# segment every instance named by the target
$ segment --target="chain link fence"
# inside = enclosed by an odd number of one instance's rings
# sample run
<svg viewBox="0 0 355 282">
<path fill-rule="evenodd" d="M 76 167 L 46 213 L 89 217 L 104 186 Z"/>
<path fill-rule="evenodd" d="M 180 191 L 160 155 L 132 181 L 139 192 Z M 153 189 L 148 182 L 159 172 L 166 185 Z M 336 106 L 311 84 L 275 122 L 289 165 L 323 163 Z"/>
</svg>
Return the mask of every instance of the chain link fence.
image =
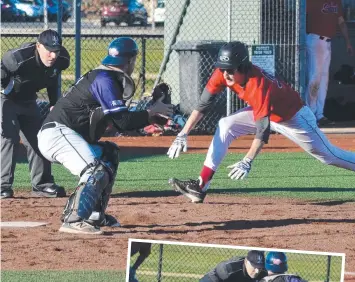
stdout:
<svg viewBox="0 0 355 282">
<path fill-rule="evenodd" d="M 218 247 L 203 247 L 197 246 L 153 243 L 150 256 L 141 264 L 136 273 L 136 278 L 141 282 L 194 282 L 198 281 L 207 273 L 216 267 L 218 263 L 228 260 L 233 257 L 244 258 L 249 250 L 242 250 Z M 287 273 L 299 275 L 303 279 L 310 281 L 341 281 L 342 261 L 342 256 L 318 255 L 314 254 L 285 252 L 288 259 L 288 269 Z M 130 258 L 130 266 L 134 265 L 137 255 Z M 266 250 L 265 256 L 269 253 Z"/>
<path fill-rule="evenodd" d="M 137 90 L 133 101 L 150 94 L 155 84 L 164 80 L 172 86 L 172 102 L 177 105 L 184 117 L 188 117 L 197 104 L 200 95 L 209 77 L 213 71 L 213 66 L 219 49 L 225 42 L 237 40 L 245 42 L 250 48 L 251 54 L 253 46 L 263 44 L 272 45 L 275 51 L 272 57 L 264 61 L 262 67 L 274 64 L 275 74 L 280 75 L 296 89 L 302 92 L 304 85 L 303 69 L 304 61 L 305 0 L 183 0 L 179 1 L 169 0 L 124 0 L 114 1 L 88 0 L 83 3 L 61 0 L 47 0 L 49 6 L 54 1 L 58 7 L 63 6 L 62 17 L 65 21 L 58 22 L 46 20 L 49 16 L 40 15 L 30 20 L 19 16 L 9 20 L 2 17 L 1 55 L 9 49 L 18 47 L 22 43 L 36 40 L 38 34 L 46 28 L 58 29 L 63 34 L 63 44 L 68 50 L 71 56 L 71 66 L 63 73 L 60 93 L 64 93 L 77 78 L 77 73 L 82 74 L 99 65 L 106 53 L 108 44 L 116 37 L 129 36 L 136 40 L 140 48 L 135 71 L 133 77 L 137 84 Z M 213 133 L 220 118 L 245 106 L 245 103 L 239 100 L 234 93 L 224 91 L 219 96 L 213 110 L 204 117 L 197 126 L 195 133 Z M 38 4 L 41 0 L 32 0 L 26 10 L 43 10 L 43 4 Z M 10 0 L 6 0 L 21 14 L 26 13 Z M 76 26 L 75 15 L 80 15 L 80 32 Z M 80 49 L 76 50 L 77 43 L 75 34 L 80 34 Z M 39 93 L 39 100 L 47 100 L 44 90 Z"/>
</svg>

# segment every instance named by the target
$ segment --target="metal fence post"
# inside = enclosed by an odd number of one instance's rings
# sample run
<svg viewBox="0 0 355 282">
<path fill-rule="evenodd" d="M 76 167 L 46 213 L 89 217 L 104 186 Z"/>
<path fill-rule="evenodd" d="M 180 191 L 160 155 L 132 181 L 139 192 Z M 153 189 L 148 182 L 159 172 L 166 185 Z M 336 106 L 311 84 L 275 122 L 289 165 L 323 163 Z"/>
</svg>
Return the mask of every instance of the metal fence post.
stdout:
<svg viewBox="0 0 355 282">
<path fill-rule="evenodd" d="M 162 281 L 162 272 L 163 256 L 163 244 L 160 244 L 159 247 L 159 259 L 158 266 L 157 281 L 160 282 Z"/>
<path fill-rule="evenodd" d="M 330 273 L 331 261 L 331 257 L 329 254 L 327 257 L 327 275 L 325 281 L 325 282 L 329 282 L 330 280 Z"/>
<path fill-rule="evenodd" d="M 62 37 L 62 20 L 61 22 L 62 16 L 62 9 L 63 5 L 62 4 L 62 0 L 59 0 L 58 3 L 57 20 L 57 31 L 60 37 Z M 62 84 L 62 76 L 61 73 L 58 77 L 58 92 L 57 96 L 60 97 L 61 97 L 62 90 L 61 92 Z M 47 18 L 47 27 L 48 25 L 48 12 L 46 16 Z M 47 6 L 44 8 L 47 9 Z"/>
<path fill-rule="evenodd" d="M 142 79 L 142 84 L 141 97 L 143 97 L 144 92 L 145 94 L 146 78 L 146 70 L 145 72 L 146 66 L 146 39 L 144 36 L 142 39 L 142 58 L 141 71 L 140 75 Z"/>
<path fill-rule="evenodd" d="M 231 0 L 229 0 L 228 5 L 228 26 L 227 30 L 228 30 L 227 42 L 231 42 L 231 21 L 232 13 L 231 9 L 232 5 Z M 232 105 L 231 107 L 232 101 L 232 96 L 231 91 L 229 87 L 227 87 L 227 102 L 226 107 L 227 105 L 226 114 L 228 117 L 231 113 Z"/>
<path fill-rule="evenodd" d="M 299 0 L 299 36 L 298 40 L 299 52 L 299 92 L 303 100 L 304 98 L 305 101 L 306 81 L 306 1 L 304 0 Z"/>
<path fill-rule="evenodd" d="M 76 0 L 75 3 L 75 81 L 76 81 L 80 78 L 81 74 L 81 0 Z"/>
</svg>

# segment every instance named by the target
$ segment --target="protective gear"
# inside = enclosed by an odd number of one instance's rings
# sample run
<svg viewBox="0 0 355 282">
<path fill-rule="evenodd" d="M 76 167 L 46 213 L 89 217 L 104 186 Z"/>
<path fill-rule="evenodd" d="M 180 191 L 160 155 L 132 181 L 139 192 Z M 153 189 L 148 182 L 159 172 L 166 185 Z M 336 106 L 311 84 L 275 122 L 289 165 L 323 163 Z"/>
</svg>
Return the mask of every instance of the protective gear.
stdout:
<svg viewBox="0 0 355 282">
<path fill-rule="evenodd" d="M 272 275 L 264 277 L 264 278 L 258 281 L 262 282 L 308 282 L 308 281 L 303 279 L 299 276 L 294 274 L 275 274 L 277 275 Z"/>
<path fill-rule="evenodd" d="M 88 220 L 92 213 L 93 212 L 97 212 L 97 221 L 87 221 L 91 224 L 96 224 L 100 223 L 105 215 L 105 210 L 106 210 L 119 164 L 119 147 L 115 144 L 107 141 L 98 143 L 103 147 L 103 152 L 100 160 L 87 166 L 81 174 L 81 182 L 74 193 L 69 198 L 62 215 L 62 222 L 77 222 L 83 220 Z"/>
<path fill-rule="evenodd" d="M 287 271 L 288 270 L 287 257 L 285 253 L 281 252 L 269 252 L 267 256 L 266 257 L 265 266 L 266 270 L 271 271 L 274 273 L 283 273 Z"/>
<path fill-rule="evenodd" d="M 132 38 L 128 37 L 121 37 L 114 40 L 109 44 L 108 51 L 108 55 L 103 59 L 102 64 L 104 65 L 121 66 L 126 64 L 134 57 L 138 54 L 138 46 L 134 40 Z"/>
<path fill-rule="evenodd" d="M 233 180 L 242 179 L 246 178 L 249 173 L 251 169 L 252 160 L 246 157 L 243 160 L 232 165 L 228 166 L 228 168 L 232 169 L 228 176 L 229 177 Z"/>
<path fill-rule="evenodd" d="M 107 142 L 99 142 L 98 144 L 103 147 L 103 151 L 101 160 L 108 165 L 106 166 L 111 169 L 110 175 L 111 175 L 110 181 L 103 191 L 100 198 L 97 202 L 96 207 L 87 221 L 91 224 L 99 226 L 104 226 L 119 227 L 120 223 L 112 216 L 105 214 L 108 204 L 116 176 L 118 168 L 119 162 L 119 147 L 114 143 L 106 141 Z"/>
<path fill-rule="evenodd" d="M 179 157 L 181 151 L 186 152 L 187 150 L 187 134 L 180 132 L 170 147 L 167 153 L 167 154 L 171 160 L 172 159 Z"/>
<path fill-rule="evenodd" d="M 155 102 L 161 98 L 163 97 L 163 101 L 162 99 L 161 101 L 166 104 L 171 104 L 171 87 L 166 83 L 161 83 L 157 85 L 153 90 L 152 96 L 153 102 Z"/>
<path fill-rule="evenodd" d="M 249 56 L 247 46 L 242 43 L 238 41 L 234 41 L 236 42 L 230 42 L 222 46 L 219 51 L 217 61 L 215 65 L 216 68 L 225 69 L 231 69 L 236 70 L 242 67 L 250 65 Z"/>
<path fill-rule="evenodd" d="M 117 77 L 123 88 L 123 99 L 126 101 L 133 97 L 136 90 L 136 86 L 135 83 L 131 77 L 122 71 L 118 69 L 113 69 L 103 65 L 100 66 L 95 69 L 107 70 L 108 71 L 113 71 L 117 73 Z"/>
<path fill-rule="evenodd" d="M 233 274 L 241 269 L 241 266 L 244 262 L 244 258 L 239 258 L 241 259 L 235 258 L 237 259 L 232 259 L 220 263 L 216 266 L 215 271 L 218 277 L 223 281 L 229 279 L 231 276 Z"/>
<path fill-rule="evenodd" d="M 80 221 L 83 219 L 88 219 L 94 210 L 96 204 L 101 197 L 103 191 L 110 181 L 110 176 L 106 167 L 102 163 L 98 161 L 91 167 L 85 171 L 85 174 L 90 174 L 89 178 L 85 182 L 81 182 L 72 195 L 70 196 L 66 206 L 63 212 L 62 219 L 65 222 L 75 222 Z"/>
</svg>

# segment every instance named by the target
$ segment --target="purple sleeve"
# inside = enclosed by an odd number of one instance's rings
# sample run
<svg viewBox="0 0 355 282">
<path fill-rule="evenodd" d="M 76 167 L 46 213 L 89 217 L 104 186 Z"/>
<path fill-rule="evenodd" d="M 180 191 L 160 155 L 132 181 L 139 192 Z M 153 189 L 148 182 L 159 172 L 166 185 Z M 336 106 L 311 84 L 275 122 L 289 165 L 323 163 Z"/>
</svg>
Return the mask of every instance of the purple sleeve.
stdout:
<svg viewBox="0 0 355 282">
<path fill-rule="evenodd" d="M 119 85 L 117 81 L 116 81 L 111 73 L 102 71 L 98 74 L 95 79 L 91 85 L 90 90 L 95 100 L 99 102 L 105 115 L 112 113 L 120 112 L 128 110 L 123 99 L 123 94 L 122 96 L 123 89 Z"/>
</svg>

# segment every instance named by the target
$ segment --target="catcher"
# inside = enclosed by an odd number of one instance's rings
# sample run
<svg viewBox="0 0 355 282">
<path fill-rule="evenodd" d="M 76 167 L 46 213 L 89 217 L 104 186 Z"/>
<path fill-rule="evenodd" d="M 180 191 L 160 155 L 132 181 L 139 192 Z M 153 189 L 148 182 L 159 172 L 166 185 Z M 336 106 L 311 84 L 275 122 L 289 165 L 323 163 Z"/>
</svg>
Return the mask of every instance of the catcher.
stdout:
<svg viewBox="0 0 355 282">
<path fill-rule="evenodd" d="M 282 252 L 278 252 L 272 251 L 267 254 L 265 264 L 265 268 L 269 275 L 260 280 L 260 282 L 308 282 L 299 276 L 295 274 L 290 274 L 286 273 L 288 269 L 288 265 L 287 258 L 286 254 Z"/>
<path fill-rule="evenodd" d="M 212 177 L 224 158 L 232 141 L 243 135 L 255 134 L 255 137 L 247 154 L 242 160 L 228 167 L 231 171 L 228 176 L 233 180 L 244 179 L 250 172 L 252 164 L 264 145 L 268 143 L 271 129 L 285 136 L 297 144 L 308 153 L 323 163 L 350 170 L 355 172 L 355 153 L 343 150 L 331 144 L 322 131 L 318 128 L 316 119 L 310 108 L 304 105 L 299 94 L 284 82 L 270 75 L 250 62 L 247 46 L 240 42 L 231 42 L 221 47 L 218 56 L 216 67 L 201 96 L 198 108 L 193 111 L 185 125 L 169 149 L 168 154 L 171 159 L 178 157 L 181 151 L 187 152 L 187 136 L 190 132 L 212 105 L 217 94 L 227 87 L 237 93 L 238 97 L 250 105 L 220 120 L 213 139 L 210 145 L 204 165 L 197 180 L 181 181 L 177 179 L 171 179 L 170 183 L 174 189 L 187 197 L 193 202 L 203 202 Z"/>
<path fill-rule="evenodd" d="M 172 115 L 172 105 L 165 104 L 159 99 L 148 109 L 143 111 L 129 112 L 125 102 L 132 97 L 135 91 L 135 84 L 131 77 L 135 65 L 138 47 L 135 41 L 128 37 L 122 37 L 112 41 L 108 47 L 108 54 L 103 60 L 101 65 L 85 74 L 60 98 L 55 106 L 46 118 L 38 135 L 39 148 L 41 152 L 49 161 L 61 163 L 74 175 L 80 177 L 79 184 L 69 198 L 62 214 L 62 225 L 59 231 L 71 233 L 90 234 L 102 234 L 100 226 L 118 226 L 119 222 L 112 216 L 105 214 L 119 164 L 119 148 L 112 142 L 98 142 L 110 122 L 119 130 L 122 131 L 141 128 L 149 124 L 155 115 L 160 114 L 167 116 Z"/>
</svg>

